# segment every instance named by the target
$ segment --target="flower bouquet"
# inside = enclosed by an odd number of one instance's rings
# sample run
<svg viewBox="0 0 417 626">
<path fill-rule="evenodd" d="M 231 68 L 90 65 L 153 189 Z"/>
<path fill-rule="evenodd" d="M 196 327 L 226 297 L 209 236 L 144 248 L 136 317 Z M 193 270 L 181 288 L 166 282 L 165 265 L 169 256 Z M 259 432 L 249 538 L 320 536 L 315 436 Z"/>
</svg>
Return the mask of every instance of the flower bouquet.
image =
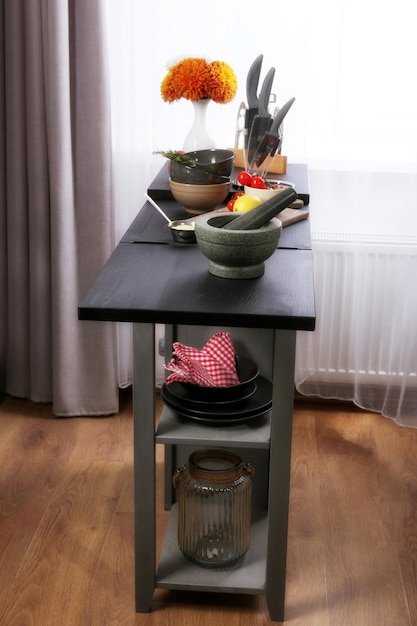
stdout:
<svg viewBox="0 0 417 626">
<path fill-rule="evenodd" d="M 188 57 L 169 67 L 168 71 L 161 84 L 161 94 L 164 101 L 173 102 L 183 98 L 195 102 L 204 99 L 209 99 L 222 104 L 230 102 L 235 96 L 237 89 L 237 78 L 232 68 L 224 62 L 220 61 L 209 62 L 203 58 Z"/>
<path fill-rule="evenodd" d="M 194 122 L 184 141 L 183 149 L 187 152 L 204 149 L 211 149 L 215 147 L 215 143 L 208 134 L 206 126 L 206 110 L 209 102 L 213 101 L 217 103 L 224 104 L 233 100 L 237 90 L 237 79 L 234 71 L 227 63 L 220 61 L 214 61 L 210 62 L 204 58 L 188 57 L 169 67 L 168 71 L 161 84 L 160 89 L 163 100 L 170 103 L 177 101 L 183 98 L 192 102 L 194 109 Z"/>
</svg>

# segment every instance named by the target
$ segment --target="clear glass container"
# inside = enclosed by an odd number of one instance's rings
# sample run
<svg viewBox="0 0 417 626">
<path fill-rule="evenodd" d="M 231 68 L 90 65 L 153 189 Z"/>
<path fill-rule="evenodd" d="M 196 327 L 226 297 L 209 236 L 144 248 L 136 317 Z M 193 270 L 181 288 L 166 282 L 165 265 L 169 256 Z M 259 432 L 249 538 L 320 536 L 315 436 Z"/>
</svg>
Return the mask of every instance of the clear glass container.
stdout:
<svg viewBox="0 0 417 626">
<path fill-rule="evenodd" d="M 244 463 L 240 457 L 232 452 L 220 449 L 196 450 L 189 458 L 187 463 L 175 471 L 173 479 L 173 483 L 177 492 L 178 510 L 178 544 L 181 551 L 189 558 L 201 565 L 211 567 L 219 567 L 238 562 L 248 550 L 250 541 L 252 475 L 255 469 L 248 463 Z"/>
</svg>

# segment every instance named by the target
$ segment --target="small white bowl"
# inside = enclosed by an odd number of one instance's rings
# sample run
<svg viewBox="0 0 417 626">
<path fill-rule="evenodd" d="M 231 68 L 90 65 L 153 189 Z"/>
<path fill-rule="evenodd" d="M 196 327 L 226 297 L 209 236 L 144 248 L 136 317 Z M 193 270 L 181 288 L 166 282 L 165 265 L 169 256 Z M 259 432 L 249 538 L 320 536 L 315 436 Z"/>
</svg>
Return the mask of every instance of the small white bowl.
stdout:
<svg viewBox="0 0 417 626">
<path fill-rule="evenodd" d="M 262 189 L 246 186 L 244 186 L 244 192 L 246 195 L 253 196 L 257 197 L 263 202 L 272 197 L 280 193 L 285 189 L 290 188 L 295 188 L 295 184 L 291 182 L 280 180 L 273 181 L 268 179 L 269 184 L 277 185 L 281 185 L 281 187 L 275 188 Z"/>
</svg>

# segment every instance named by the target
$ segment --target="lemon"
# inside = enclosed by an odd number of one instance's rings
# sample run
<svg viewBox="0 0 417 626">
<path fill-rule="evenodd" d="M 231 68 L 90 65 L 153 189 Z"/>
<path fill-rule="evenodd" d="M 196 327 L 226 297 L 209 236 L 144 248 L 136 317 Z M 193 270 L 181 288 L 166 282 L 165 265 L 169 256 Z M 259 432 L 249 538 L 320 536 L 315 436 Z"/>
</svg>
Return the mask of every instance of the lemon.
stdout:
<svg viewBox="0 0 417 626">
<path fill-rule="evenodd" d="M 256 196 L 242 195 L 235 200 L 233 207 L 233 212 L 247 212 L 253 209 L 257 206 L 262 202 L 260 198 Z"/>
</svg>

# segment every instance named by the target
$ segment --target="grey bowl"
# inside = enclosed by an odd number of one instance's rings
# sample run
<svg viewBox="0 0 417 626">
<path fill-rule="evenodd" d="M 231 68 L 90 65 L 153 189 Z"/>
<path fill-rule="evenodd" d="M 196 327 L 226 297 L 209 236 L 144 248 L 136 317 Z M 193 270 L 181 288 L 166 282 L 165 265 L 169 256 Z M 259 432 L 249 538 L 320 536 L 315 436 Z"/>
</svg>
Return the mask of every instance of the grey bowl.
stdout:
<svg viewBox="0 0 417 626">
<path fill-rule="evenodd" d="M 242 279 L 257 278 L 263 275 L 265 270 L 265 261 L 276 251 L 282 229 L 282 223 L 275 217 L 263 227 L 251 230 L 232 230 L 227 228 L 228 223 L 243 214 L 237 213 L 221 214 L 217 216 L 203 216 L 195 221 L 195 231 L 197 243 L 201 251 L 209 260 L 209 273 L 223 278 L 236 279 Z"/>
<path fill-rule="evenodd" d="M 217 184 L 226 182 L 230 180 L 230 176 L 234 165 L 235 155 L 233 151 L 225 149 L 206 149 L 184 153 L 197 163 L 193 166 L 188 166 L 171 160 L 170 169 L 170 178 L 176 182 L 190 184 Z"/>
<path fill-rule="evenodd" d="M 230 176 L 234 165 L 235 155 L 232 150 L 224 149 L 218 149 L 215 148 L 211 149 L 207 149 L 188 152 L 185 154 L 194 160 L 207 171 L 216 174 L 223 176 Z"/>
<path fill-rule="evenodd" d="M 172 161 L 170 168 L 170 179 L 178 183 L 203 185 L 212 184 L 217 184 L 226 182 L 230 180 L 230 177 L 220 176 L 215 173 L 207 171 L 199 166 L 187 166 L 174 161 Z"/>
</svg>

